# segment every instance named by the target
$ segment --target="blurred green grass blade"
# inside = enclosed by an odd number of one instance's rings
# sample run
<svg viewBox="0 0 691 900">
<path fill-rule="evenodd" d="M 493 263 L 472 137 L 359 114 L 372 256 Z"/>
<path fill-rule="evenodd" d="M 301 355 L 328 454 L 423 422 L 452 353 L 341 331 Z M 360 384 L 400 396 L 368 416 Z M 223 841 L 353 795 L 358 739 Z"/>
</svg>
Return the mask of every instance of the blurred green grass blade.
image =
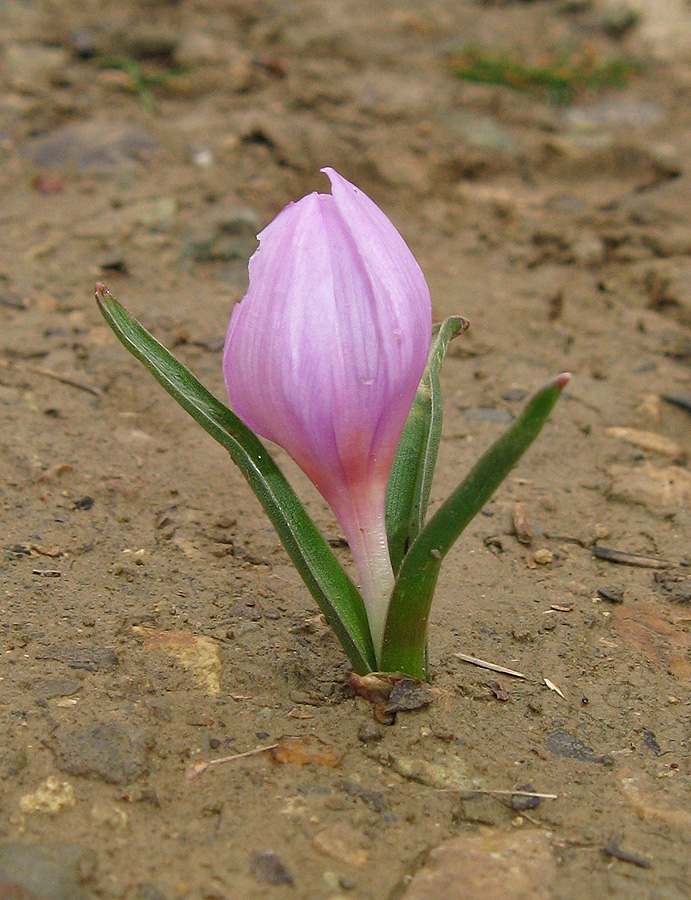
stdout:
<svg viewBox="0 0 691 900">
<path fill-rule="evenodd" d="M 470 81 L 504 86 L 515 90 L 532 93 L 538 92 L 545 93 L 559 104 L 573 103 L 584 91 L 600 91 L 608 87 L 623 88 L 642 68 L 636 60 L 594 54 L 590 48 L 584 46 L 579 50 L 558 52 L 536 64 L 532 64 L 509 52 L 497 51 L 478 45 L 472 45 L 448 57 L 448 63 L 452 72 L 459 78 Z"/>
<path fill-rule="evenodd" d="M 402 435 L 399 443 L 387 486 L 386 507 L 386 520 L 389 550 L 394 574 L 398 573 L 405 554 L 417 536 L 424 523 L 437 458 L 442 426 L 442 406 L 438 373 L 443 363 L 450 340 L 468 327 L 468 320 L 455 316 L 435 324 L 427 363 Z"/>
<path fill-rule="evenodd" d="M 540 432 L 563 389 L 570 379 L 570 374 L 561 374 L 546 384 L 531 398 L 520 416 L 483 456 L 421 531 L 405 557 L 394 587 L 385 628 L 380 668 L 384 671 L 399 671 L 420 678 L 426 678 L 425 653 L 429 613 L 442 560 L 468 524 L 481 509 Z"/>
<path fill-rule="evenodd" d="M 364 604 L 360 595 L 264 445 L 232 412 L 205 389 L 201 383 L 121 306 L 101 283 L 96 289 L 96 300 L 106 320 L 124 346 L 145 366 L 172 397 L 215 439 L 226 449 L 245 477 L 274 526 L 290 557 L 328 622 L 336 633 L 355 671 L 362 675 L 377 668 Z"/>
</svg>

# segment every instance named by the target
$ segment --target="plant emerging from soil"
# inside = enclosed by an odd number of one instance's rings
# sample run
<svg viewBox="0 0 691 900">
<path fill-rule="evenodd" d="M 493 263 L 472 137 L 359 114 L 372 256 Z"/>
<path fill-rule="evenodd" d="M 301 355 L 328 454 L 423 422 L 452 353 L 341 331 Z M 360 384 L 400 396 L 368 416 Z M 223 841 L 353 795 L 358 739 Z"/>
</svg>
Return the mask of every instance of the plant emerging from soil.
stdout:
<svg viewBox="0 0 691 900">
<path fill-rule="evenodd" d="M 332 169 L 324 169 L 331 182 L 332 194 L 311 194 L 285 208 L 259 236 L 260 247 L 250 261 L 250 284 L 246 296 L 232 311 L 222 365 L 233 412 L 216 399 L 99 284 L 95 292 L 100 309 L 120 340 L 166 389 L 231 455 L 257 496 L 291 558 L 357 672 L 399 672 L 417 678 L 428 678 L 427 626 L 435 588 L 443 558 L 538 434 L 571 376 L 561 373 L 529 399 L 524 411 L 428 520 L 427 509 L 443 421 L 438 374 L 451 339 L 467 328 L 468 322 L 457 315 L 433 326 L 429 291 L 417 261 L 391 222 L 369 198 Z M 358 591 L 258 436 L 265 437 L 286 449 L 329 503 L 349 542 L 360 585 Z"/>
</svg>

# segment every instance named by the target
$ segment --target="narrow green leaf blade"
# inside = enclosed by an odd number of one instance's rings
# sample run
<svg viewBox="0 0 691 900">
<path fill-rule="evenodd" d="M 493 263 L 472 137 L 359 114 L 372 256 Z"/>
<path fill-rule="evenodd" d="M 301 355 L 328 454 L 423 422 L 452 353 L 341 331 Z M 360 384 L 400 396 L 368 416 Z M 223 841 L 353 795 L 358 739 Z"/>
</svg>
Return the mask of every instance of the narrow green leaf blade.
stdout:
<svg viewBox="0 0 691 900">
<path fill-rule="evenodd" d="M 442 560 L 468 524 L 486 503 L 539 433 L 571 376 L 565 372 L 551 380 L 533 396 L 520 416 L 483 456 L 457 488 L 432 517 L 420 533 L 404 559 L 395 584 L 386 622 L 380 667 L 384 671 L 399 671 L 420 678 L 426 677 L 425 653 L 429 613 Z"/>
<path fill-rule="evenodd" d="M 226 449 L 245 477 L 274 526 L 290 557 L 328 622 L 336 633 L 354 669 L 361 675 L 377 668 L 364 604 L 360 595 L 264 445 L 233 413 L 216 398 L 115 300 L 103 284 L 96 287 L 96 299 L 102 314 L 121 342 L 152 374 L 172 397 L 215 439 Z"/>
<path fill-rule="evenodd" d="M 434 325 L 432 339 L 426 367 L 399 443 L 387 486 L 386 517 L 389 550 L 394 573 L 398 573 L 405 554 L 424 524 L 441 435 L 442 419 L 441 394 L 438 375 L 444 360 L 451 339 L 467 328 L 469 323 L 461 317 L 454 316 Z"/>
</svg>

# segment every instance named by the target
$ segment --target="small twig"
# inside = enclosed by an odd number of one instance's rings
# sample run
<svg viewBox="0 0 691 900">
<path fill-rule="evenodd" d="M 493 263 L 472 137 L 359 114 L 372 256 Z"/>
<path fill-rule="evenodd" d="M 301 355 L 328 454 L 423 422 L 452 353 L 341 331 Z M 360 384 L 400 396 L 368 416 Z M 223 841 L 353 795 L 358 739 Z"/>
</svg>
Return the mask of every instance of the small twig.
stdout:
<svg viewBox="0 0 691 900">
<path fill-rule="evenodd" d="M 598 546 L 592 548 L 592 555 L 599 559 L 610 562 L 638 567 L 660 569 L 667 568 L 669 564 L 667 561 L 641 555 Z"/>
<path fill-rule="evenodd" d="M 548 823 L 543 822 L 527 813 L 524 809 L 517 813 L 520 817 L 526 820 L 535 826 L 540 828 L 547 829 L 551 827 Z"/>
<path fill-rule="evenodd" d="M 186 771 L 186 777 L 190 780 L 200 775 L 209 767 L 213 765 L 217 765 L 260 754 L 276 748 L 279 744 L 275 743 L 273 744 L 225 757 L 207 760 L 199 760 L 189 765 Z"/>
<path fill-rule="evenodd" d="M 525 679 L 526 675 L 522 673 L 494 663 L 488 662 L 478 658 L 457 652 L 453 655 L 462 661 L 493 671 L 503 674 L 518 678 Z"/>
<path fill-rule="evenodd" d="M 478 790 L 473 792 L 475 793 L 496 796 L 514 796 L 543 799 L 558 799 L 558 795 L 554 794 L 519 790 Z"/>
<path fill-rule="evenodd" d="M 31 366 L 26 367 L 34 373 L 54 380 L 65 385 L 70 386 L 88 393 L 96 397 L 102 397 L 102 391 L 96 388 L 81 383 L 66 376 L 63 376 L 46 368 Z"/>
<path fill-rule="evenodd" d="M 57 570 L 49 570 L 33 569 L 32 574 L 44 577 L 61 577 L 61 571 Z"/>
<path fill-rule="evenodd" d="M 603 848 L 603 852 L 608 856 L 612 857 L 621 861 L 629 863 L 641 868 L 647 869 L 651 867 L 651 862 L 643 858 L 619 849 L 619 840 L 614 836 Z"/>
<path fill-rule="evenodd" d="M 552 691 L 556 693 L 563 699 L 566 699 L 563 693 L 560 689 L 556 684 L 546 677 L 543 677 L 544 684 Z"/>
<path fill-rule="evenodd" d="M 550 799 L 554 800 L 558 799 L 558 795 L 549 793 L 545 793 L 517 790 L 498 790 L 473 788 L 470 787 L 466 788 L 442 788 L 438 789 L 438 793 L 462 793 L 469 796 L 476 795 L 485 795 L 501 797 L 506 796 L 511 797 L 515 796 L 542 799 Z"/>
</svg>

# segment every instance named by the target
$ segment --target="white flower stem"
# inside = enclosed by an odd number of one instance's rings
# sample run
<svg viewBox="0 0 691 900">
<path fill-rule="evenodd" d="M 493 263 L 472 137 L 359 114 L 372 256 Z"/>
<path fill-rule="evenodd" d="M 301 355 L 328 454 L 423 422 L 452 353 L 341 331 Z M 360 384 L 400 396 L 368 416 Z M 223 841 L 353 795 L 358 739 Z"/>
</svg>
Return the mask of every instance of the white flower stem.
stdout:
<svg viewBox="0 0 691 900">
<path fill-rule="evenodd" d="M 385 523 L 384 501 L 385 489 L 370 490 L 356 505 L 353 518 L 349 521 L 341 521 L 352 553 L 354 562 L 360 581 L 360 587 L 367 612 L 377 663 L 381 656 L 384 628 L 394 581 L 394 577 L 390 559 Z"/>
</svg>

